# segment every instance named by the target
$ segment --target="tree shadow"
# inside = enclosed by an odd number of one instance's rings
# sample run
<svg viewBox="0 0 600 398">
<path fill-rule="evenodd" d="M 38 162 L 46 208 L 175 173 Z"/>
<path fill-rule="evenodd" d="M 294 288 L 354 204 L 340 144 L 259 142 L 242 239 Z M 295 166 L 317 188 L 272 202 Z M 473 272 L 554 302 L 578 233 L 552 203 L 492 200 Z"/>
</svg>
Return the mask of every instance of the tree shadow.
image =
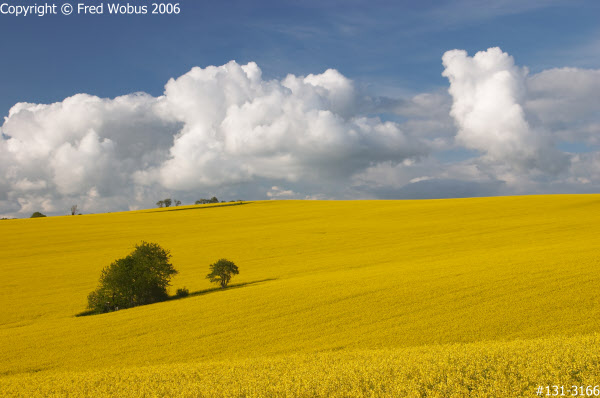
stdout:
<svg viewBox="0 0 600 398">
<path fill-rule="evenodd" d="M 192 292 L 185 296 L 170 295 L 169 297 L 163 300 L 156 303 L 148 304 L 145 305 L 149 305 L 156 304 L 162 302 L 177 300 L 204 295 L 217 292 L 230 290 L 261 283 L 275 280 L 278 278 L 268 278 L 260 280 L 248 282 L 231 284 L 224 288 L 218 287 L 200 290 Z M 76 314 L 75 317 L 78 317 L 105 314 L 103 313 L 99 313 L 94 310 L 88 310 Z M 115 310 L 110 312 L 116 312 Z"/>
<path fill-rule="evenodd" d="M 78 317 L 87 316 L 101 314 L 93 310 L 88 310 L 76 314 L 75 317 Z"/>
<path fill-rule="evenodd" d="M 174 295 L 170 296 L 164 301 L 169 301 L 183 299 L 190 297 L 200 296 L 221 291 L 225 291 L 240 288 L 246 286 L 257 284 L 270 281 L 276 280 L 278 278 L 269 278 L 261 280 L 242 283 L 231 284 L 225 288 L 217 287 L 191 292 L 185 296 L 180 296 Z"/>
</svg>

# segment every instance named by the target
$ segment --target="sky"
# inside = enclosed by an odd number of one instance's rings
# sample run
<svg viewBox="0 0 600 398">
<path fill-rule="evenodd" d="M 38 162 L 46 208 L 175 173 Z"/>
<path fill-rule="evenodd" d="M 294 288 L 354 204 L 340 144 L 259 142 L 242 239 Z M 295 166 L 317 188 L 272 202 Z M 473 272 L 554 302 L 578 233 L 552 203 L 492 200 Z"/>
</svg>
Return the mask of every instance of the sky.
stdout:
<svg viewBox="0 0 600 398">
<path fill-rule="evenodd" d="M 559 193 L 591 193 L 600 191 L 600 3 L 593 1 L 263 1 L 181 2 L 178 15 L 152 15 L 152 2 L 135 0 L 128 4 L 148 7 L 148 15 L 109 15 L 110 0 L 81 0 L 82 5 L 104 5 L 103 15 L 27 15 L 0 14 L 0 113 L 0 217 L 27 217 L 37 210 L 49 215 L 67 214 L 74 203 L 85 213 L 151 208 L 158 200 L 170 197 L 188 204 L 214 195 L 223 200 L 302 199 L 409 199 Z M 41 4 L 28 0 L 5 2 L 5 6 Z M 50 2 L 60 8 L 65 1 Z"/>
</svg>

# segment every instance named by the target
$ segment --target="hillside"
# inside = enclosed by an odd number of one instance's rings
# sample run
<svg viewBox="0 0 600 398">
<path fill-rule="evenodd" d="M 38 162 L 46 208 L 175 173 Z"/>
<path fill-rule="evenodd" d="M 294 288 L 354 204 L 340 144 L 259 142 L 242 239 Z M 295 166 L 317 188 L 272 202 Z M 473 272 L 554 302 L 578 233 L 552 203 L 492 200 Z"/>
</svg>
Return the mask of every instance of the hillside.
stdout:
<svg viewBox="0 0 600 398">
<path fill-rule="evenodd" d="M 412 201 L 266 201 L 226 207 L 196 206 L 95 215 L 0 221 L 0 238 L 3 244 L 0 279 L 0 386 L 30 385 L 29 378 L 71 372 L 100 372 L 121 367 L 138 375 L 160 366 L 160 374 L 184 367 L 191 373 L 223 362 L 253 370 L 253 360 L 278 373 L 288 357 L 319 374 L 327 373 L 317 364 L 343 362 L 353 366 L 349 358 L 391 358 L 389 366 L 406 355 L 433 355 L 438 351 L 450 358 L 473 358 L 489 345 L 491 357 L 502 357 L 502 347 L 522 359 L 522 352 L 547 352 L 549 347 L 558 347 L 556 360 L 568 351 L 598 382 L 598 355 L 583 360 L 579 353 L 598 346 L 600 327 L 600 253 L 595 245 L 600 237 L 600 195 L 560 195 Z M 241 268 L 232 288 L 103 315 L 74 317 L 86 308 L 86 295 L 96 287 L 101 268 L 126 254 L 141 240 L 156 242 L 171 251 L 178 272 L 170 291 L 185 286 L 195 293 L 212 287 L 205 278 L 210 263 L 225 256 Z M 550 379 L 538 383 L 553 383 L 552 370 L 539 374 Z"/>
</svg>

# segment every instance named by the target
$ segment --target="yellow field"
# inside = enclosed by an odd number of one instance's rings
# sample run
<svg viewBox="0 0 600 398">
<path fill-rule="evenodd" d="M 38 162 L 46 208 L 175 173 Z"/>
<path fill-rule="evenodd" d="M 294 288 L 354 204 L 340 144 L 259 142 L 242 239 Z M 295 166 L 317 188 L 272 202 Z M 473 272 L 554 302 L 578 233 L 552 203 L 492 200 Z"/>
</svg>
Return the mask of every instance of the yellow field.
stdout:
<svg viewBox="0 0 600 398">
<path fill-rule="evenodd" d="M 600 194 L 412 201 L 266 201 L 226 207 L 200 206 L 108 214 L 1 221 L 0 312 L 0 389 L 2 395 L 169 396 L 355 396 L 468 396 L 533 396 L 537 385 L 600 385 L 600 225 Z M 172 290 L 185 286 L 195 293 L 212 287 L 205 278 L 210 263 L 225 256 L 241 268 L 232 288 L 103 315 L 74 317 L 86 307 L 87 294 L 96 287 L 101 268 L 129 253 L 140 240 L 155 242 L 172 251 L 172 262 L 180 273 L 173 280 Z"/>
</svg>

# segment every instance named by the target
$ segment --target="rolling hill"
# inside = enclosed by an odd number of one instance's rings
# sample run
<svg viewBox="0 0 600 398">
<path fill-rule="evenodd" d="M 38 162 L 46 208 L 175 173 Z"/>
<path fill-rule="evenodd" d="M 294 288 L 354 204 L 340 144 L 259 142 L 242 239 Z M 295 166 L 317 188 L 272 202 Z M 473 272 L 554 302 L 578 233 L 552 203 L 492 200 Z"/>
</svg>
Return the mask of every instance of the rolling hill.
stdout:
<svg viewBox="0 0 600 398">
<path fill-rule="evenodd" d="M 106 214 L 0 221 L 2 252 L 0 271 L 0 387 L 7 395 L 132 396 L 459 396 L 534 396 L 537 386 L 600 385 L 600 195 L 557 195 L 459 199 L 395 201 L 261 201 L 229 206 L 190 206 Z M 86 295 L 95 288 L 102 268 L 126 254 L 141 240 L 155 242 L 170 250 L 179 273 L 173 280 L 171 291 L 185 286 L 193 293 L 189 297 L 100 315 L 76 317 L 87 307 Z M 209 264 L 222 257 L 235 261 L 241 271 L 227 290 L 214 289 L 205 278 Z"/>
</svg>

